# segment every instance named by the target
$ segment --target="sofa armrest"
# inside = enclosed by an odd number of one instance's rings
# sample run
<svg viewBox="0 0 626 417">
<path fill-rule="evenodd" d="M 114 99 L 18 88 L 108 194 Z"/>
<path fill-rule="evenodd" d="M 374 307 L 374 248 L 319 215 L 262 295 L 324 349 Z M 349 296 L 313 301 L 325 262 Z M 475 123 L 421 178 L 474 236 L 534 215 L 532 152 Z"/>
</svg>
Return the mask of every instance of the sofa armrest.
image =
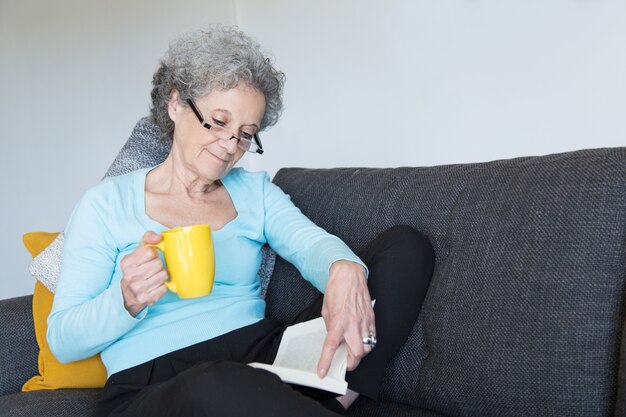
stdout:
<svg viewBox="0 0 626 417">
<path fill-rule="evenodd" d="M 18 392 L 26 381 L 37 373 L 38 355 L 38 347 L 35 336 L 32 312 L 32 296 L 24 296 L 10 299 L 0 300 L 0 395 Z"/>
</svg>

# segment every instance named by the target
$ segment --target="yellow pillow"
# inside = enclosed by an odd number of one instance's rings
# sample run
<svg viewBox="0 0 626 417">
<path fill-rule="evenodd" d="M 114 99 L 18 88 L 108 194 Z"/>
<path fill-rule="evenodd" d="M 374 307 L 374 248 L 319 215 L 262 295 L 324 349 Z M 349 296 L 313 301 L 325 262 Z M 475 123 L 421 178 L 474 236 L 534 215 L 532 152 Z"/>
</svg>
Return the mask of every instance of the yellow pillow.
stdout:
<svg viewBox="0 0 626 417">
<path fill-rule="evenodd" d="M 23 385 L 22 391 L 48 390 L 66 388 L 99 388 L 104 386 L 107 376 L 106 370 L 98 355 L 79 361 L 63 364 L 57 361 L 51 352 L 46 338 L 47 326 L 47 319 L 52 307 L 54 294 L 47 289 L 42 283 L 37 280 L 35 286 L 33 298 L 33 314 L 36 339 L 39 346 L 38 365 L 39 374 L 33 377 Z M 33 232 L 23 235 L 23 241 L 24 245 L 34 258 L 50 244 L 59 233 Z"/>
</svg>

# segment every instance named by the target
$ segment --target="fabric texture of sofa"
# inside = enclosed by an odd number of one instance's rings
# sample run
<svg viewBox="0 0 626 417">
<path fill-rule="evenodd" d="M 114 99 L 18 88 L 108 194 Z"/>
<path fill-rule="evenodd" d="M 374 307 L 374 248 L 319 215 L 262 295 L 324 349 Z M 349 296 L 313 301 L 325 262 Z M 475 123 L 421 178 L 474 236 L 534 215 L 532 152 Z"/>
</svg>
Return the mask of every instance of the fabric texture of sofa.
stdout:
<svg viewBox="0 0 626 417">
<path fill-rule="evenodd" d="M 373 169 L 367 168 L 309 169 L 289 168 L 280 170 L 273 179 L 314 222 L 342 238 L 357 252 L 378 233 L 396 224 L 410 224 L 430 239 L 436 254 L 435 271 L 422 311 L 405 345 L 389 367 L 378 404 L 360 398 L 348 412 L 349 416 L 409 416 L 422 417 L 455 416 L 585 417 L 626 416 L 626 341 L 623 334 L 626 269 L 626 148 L 608 148 L 481 163 L 418 168 Z M 31 296 L 0 300 L 0 416 L 89 416 L 98 395 L 98 390 L 71 390 L 20 392 L 22 384 L 37 372 L 37 347 L 32 325 Z M 315 291 L 293 267 L 277 256 L 267 294 L 267 315 L 287 320 L 314 297 Z M 144 119 L 137 128 L 146 128 Z"/>
</svg>

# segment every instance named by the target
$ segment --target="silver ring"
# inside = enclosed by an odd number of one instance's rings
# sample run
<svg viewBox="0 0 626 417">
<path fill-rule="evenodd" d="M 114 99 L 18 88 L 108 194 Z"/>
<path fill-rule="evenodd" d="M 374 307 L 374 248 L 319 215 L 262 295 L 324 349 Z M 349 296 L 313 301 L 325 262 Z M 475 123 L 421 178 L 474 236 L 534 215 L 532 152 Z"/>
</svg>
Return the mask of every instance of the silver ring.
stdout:
<svg viewBox="0 0 626 417">
<path fill-rule="evenodd" d="M 363 344 L 368 345 L 372 348 L 376 347 L 377 341 L 376 335 L 372 332 L 370 332 L 368 336 L 364 337 L 362 340 Z"/>
</svg>

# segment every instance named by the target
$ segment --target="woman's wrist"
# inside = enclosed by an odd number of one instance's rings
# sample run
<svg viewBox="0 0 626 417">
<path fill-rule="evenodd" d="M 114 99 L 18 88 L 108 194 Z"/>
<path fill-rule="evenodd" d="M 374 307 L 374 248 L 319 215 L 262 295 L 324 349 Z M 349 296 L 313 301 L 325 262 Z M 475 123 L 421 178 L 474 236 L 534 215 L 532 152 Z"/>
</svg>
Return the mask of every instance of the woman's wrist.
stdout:
<svg viewBox="0 0 626 417">
<path fill-rule="evenodd" d="M 332 263 L 329 270 L 331 279 L 334 276 L 338 276 L 342 275 L 346 272 L 356 273 L 360 275 L 365 279 L 366 277 L 366 271 L 364 267 L 360 264 L 356 262 L 342 259 L 343 260 L 338 260 Z"/>
</svg>

